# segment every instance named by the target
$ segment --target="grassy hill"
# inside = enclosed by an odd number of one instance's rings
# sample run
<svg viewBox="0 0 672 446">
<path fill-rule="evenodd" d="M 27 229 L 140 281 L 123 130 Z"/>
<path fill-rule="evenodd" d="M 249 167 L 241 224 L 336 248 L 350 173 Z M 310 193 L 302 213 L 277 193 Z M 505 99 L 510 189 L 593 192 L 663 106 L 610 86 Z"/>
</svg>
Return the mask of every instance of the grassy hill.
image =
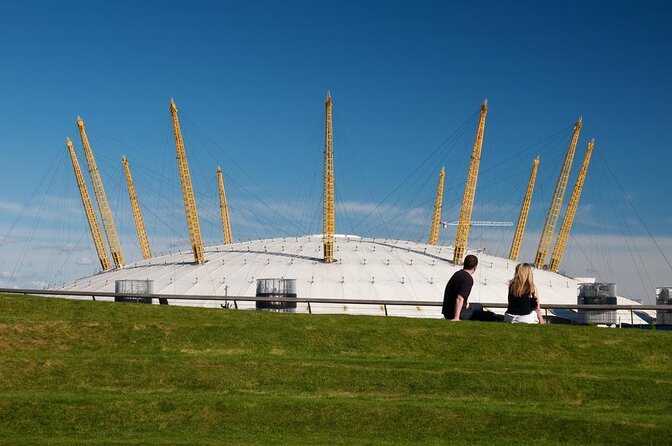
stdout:
<svg viewBox="0 0 672 446">
<path fill-rule="evenodd" d="M 100 444 L 119 443 L 162 444 L 516 444 L 664 444 L 672 438 L 672 333 L 568 326 L 516 326 L 504 324 L 336 315 L 322 316 L 189 308 L 0 296 L 0 443 Z"/>
</svg>

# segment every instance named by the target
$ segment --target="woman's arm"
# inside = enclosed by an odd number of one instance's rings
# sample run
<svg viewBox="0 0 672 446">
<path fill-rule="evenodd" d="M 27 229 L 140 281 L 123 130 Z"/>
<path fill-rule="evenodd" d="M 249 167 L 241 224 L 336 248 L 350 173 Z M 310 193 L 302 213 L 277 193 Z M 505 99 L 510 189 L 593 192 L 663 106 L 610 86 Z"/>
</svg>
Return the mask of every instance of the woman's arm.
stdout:
<svg viewBox="0 0 672 446">
<path fill-rule="evenodd" d="M 544 321 L 541 310 L 540 303 L 540 299 L 536 291 L 535 290 L 535 294 L 537 301 L 537 305 L 535 309 L 539 322 L 539 324 L 543 324 L 545 322 Z"/>
</svg>

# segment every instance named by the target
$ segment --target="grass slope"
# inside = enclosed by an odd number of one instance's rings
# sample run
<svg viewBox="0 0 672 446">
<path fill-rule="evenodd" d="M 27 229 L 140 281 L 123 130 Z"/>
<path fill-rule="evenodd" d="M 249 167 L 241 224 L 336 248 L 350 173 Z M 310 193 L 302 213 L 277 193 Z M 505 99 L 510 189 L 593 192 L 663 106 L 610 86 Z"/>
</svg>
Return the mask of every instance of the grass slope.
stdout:
<svg viewBox="0 0 672 446">
<path fill-rule="evenodd" d="M 0 296 L 0 443 L 100 444 L 121 443 L 156 444 L 546 444 L 664 444 L 672 439 L 671 333 L 567 326 L 531 326 L 419 319 L 285 314 Z"/>
</svg>

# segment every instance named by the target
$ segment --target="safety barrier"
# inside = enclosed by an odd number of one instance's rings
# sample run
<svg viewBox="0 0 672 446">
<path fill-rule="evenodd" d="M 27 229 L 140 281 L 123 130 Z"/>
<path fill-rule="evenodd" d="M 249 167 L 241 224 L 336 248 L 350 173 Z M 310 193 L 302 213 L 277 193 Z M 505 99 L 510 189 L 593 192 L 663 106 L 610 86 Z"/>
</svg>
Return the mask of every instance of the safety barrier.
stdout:
<svg viewBox="0 0 672 446">
<path fill-rule="evenodd" d="M 442 307 L 442 301 L 418 301 L 370 299 L 316 298 L 301 298 L 267 297 L 219 295 L 150 294 L 85 291 L 57 290 L 18 289 L 0 288 L 0 293 L 11 294 L 43 296 L 90 297 L 96 301 L 96 297 L 123 298 L 139 298 L 162 299 L 194 301 L 222 301 L 233 302 L 236 309 L 238 308 L 238 302 L 282 302 L 307 303 L 308 312 L 312 314 L 311 304 L 375 305 L 383 307 L 385 315 L 388 316 L 388 307 L 397 306 L 432 307 Z M 544 304 L 543 308 L 548 316 L 548 311 L 557 309 L 574 310 L 625 310 L 630 312 L 631 324 L 634 324 L 635 311 L 672 311 L 672 305 L 647 305 L 643 304 L 629 305 L 555 304 Z M 488 303 L 478 302 L 485 308 L 500 309 L 508 307 L 506 303 Z"/>
</svg>

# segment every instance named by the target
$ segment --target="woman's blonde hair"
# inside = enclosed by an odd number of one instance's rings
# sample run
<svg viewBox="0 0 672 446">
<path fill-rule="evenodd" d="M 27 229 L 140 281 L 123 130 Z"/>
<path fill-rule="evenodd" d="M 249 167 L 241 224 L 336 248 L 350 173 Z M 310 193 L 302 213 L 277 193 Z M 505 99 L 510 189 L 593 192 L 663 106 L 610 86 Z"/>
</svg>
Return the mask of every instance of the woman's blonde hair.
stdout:
<svg viewBox="0 0 672 446">
<path fill-rule="evenodd" d="M 509 293 L 515 297 L 520 297 L 529 294 L 533 294 L 536 289 L 533 278 L 532 269 L 530 265 L 526 263 L 516 265 L 514 276 L 509 285 Z"/>
</svg>

